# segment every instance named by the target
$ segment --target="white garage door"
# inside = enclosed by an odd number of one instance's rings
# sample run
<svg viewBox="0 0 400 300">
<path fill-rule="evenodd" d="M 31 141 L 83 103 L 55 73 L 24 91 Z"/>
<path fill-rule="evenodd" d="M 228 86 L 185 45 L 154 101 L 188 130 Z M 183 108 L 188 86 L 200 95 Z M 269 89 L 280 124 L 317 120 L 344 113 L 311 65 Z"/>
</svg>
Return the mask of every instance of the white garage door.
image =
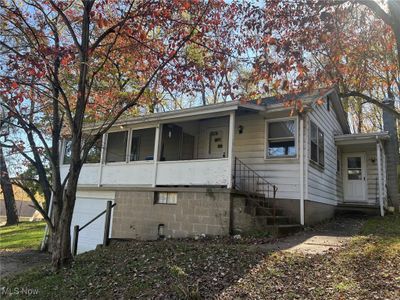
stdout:
<svg viewBox="0 0 400 300">
<path fill-rule="evenodd" d="M 71 239 L 73 235 L 73 227 L 76 225 L 83 226 L 100 213 L 106 209 L 107 201 L 113 201 L 114 196 L 109 193 L 97 194 L 91 193 L 79 193 L 77 196 L 71 226 Z M 105 213 L 103 215 L 79 232 L 78 247 L 78 253 L 94 250 L 98 244 L 102 244 L 103 240 L 105 220 Z"/>
</svg>

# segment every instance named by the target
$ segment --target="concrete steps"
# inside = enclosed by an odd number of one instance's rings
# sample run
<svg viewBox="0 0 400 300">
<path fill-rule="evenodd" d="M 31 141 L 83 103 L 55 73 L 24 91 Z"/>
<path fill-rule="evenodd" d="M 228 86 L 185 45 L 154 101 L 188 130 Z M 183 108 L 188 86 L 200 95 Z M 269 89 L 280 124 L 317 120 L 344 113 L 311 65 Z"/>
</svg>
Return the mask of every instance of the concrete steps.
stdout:
<svg viewBox="0 0 400 300">
<path fill-rule="evenodd" d="M 271 203 L 272 199 L 263 198 L 257 195 L 252 197 L 248 196 L 247 198 L 246 205 L 244 212 L 250 215 L 254 218 L 254 225 L 257 230 L 270 232 L 272 234 L 278 236 L 283 236 L 291 234 L 302 230 L 302 226 L 299 224 L 293 222 L 290 217 L 286 216 L 282 210 L 273 208 Z"/>
</svg>

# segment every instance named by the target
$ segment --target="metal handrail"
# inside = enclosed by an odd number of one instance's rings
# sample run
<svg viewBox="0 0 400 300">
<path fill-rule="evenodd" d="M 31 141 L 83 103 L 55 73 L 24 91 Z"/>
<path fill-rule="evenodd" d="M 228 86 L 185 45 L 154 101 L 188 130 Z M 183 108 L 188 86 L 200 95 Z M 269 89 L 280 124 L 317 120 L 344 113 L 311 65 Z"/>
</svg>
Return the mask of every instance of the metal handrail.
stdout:
<svg viewBox="0 0 400 300">
<path fill-rule="evenodd" d="M 273 225 L 276 226 L 276 212 L 275 201 L 272 201 L 272 208 L 270 205 L 269 199 L 276 199 L 276 194 L 278 189 L 277 186 L 269 182 L 263 177 L 254 170 L 244 163 L 239 159 L 235 157 L 234 169 L 233 184 L 234 189 L 246 193 L 248 200 L 253 200 L 253 202 L 257 207 L 265 209 L 270 206 L 272 209 Z M 253 199 L 255 194 L 256 198 L 257 199 Z"/>
<path fill-rule="evenodd" d="M 269 182 L 262 176 L 255 171 L 242 161 L 235 156 L 234 170 L 233 183 L 234 188 L 238 190 L 251 193 L 264 194 L 267 198 L 271 198 L 275 199 L 277 190 L 278 190 L 277 186 Z"/>
<path fill-rule="evenodd" d="M 92 223 L 104 214 L 106 213 L 107 209 L 106 209 L 100 213 L 87 223 L 81 227 L 79 227 L 79 231 L 81 231 Z M 116 206 L 116 203 L 115 203 L 111 205 L 111 209 L 112 208 Z"/>
<path fill-rule="evenodd" d="M 84 225 L 81 228 L 78 224 L 74 226 L 73 236 L 72 249 L 72 253 L 74 256 L 77 255 L 79 232 L 86 228 L 88 226 L 103 215 L 104 214 L 106 214 L 106 216 L 103 240 L 103 246 L 107 246 L 109 242 L 109 237 L 111 218 L 111 214 L 112 208 L 116 206 L 116 202 L 113 205 L 111 201 L 107 201 L 107 206 L 105 210 L 101 212 L 96 216 Z"/>
</svg>

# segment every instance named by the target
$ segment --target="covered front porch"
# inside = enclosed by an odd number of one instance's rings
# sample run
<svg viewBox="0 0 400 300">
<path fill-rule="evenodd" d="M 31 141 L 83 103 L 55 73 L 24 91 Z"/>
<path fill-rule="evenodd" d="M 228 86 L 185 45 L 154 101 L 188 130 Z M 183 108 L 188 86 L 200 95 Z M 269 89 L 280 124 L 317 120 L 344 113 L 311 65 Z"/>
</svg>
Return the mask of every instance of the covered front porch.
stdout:
<svg viewBox="0 0 400 300">
<path fill-rule="evenodd" d="M 141 186 L 145 187 L 168 186 L 214 186 L 232 188 L 232 183 L 234 158 L 233 151 L 233 143 L 235 131 L 235 115 L 244 110 L 253 110 L 251 106 L 242 107 L 238 102 L 227 105 L 213 106 L 212 110 L 208 107 L 188 109 L 180 111 L 161 113 L 143 117 L 134 118 L 128 121 L 119 123 L 110 130 L 93 148 L 88 158 L 82 168 L 78 185 L 83 186 Z M 69 142 L 65 141 L 62 153 L 63 161 L 61 168 L 61 173 L 64 177 L 68 171 Z"/>
<path fill-rule="evenodd" d="M 339 204 L 351 207 L 378 207 L 383 217 L 387 205 L 386 178 L 386 160 L 384 148 L 385 141 L 388 137 L 388 133 L 369 133 L 367 134 L 347 134 L 334 137 L 338 152 L 337 156 L 338 158 L 338 185 L 341 186 L 342 200 Z"/>
</svg>

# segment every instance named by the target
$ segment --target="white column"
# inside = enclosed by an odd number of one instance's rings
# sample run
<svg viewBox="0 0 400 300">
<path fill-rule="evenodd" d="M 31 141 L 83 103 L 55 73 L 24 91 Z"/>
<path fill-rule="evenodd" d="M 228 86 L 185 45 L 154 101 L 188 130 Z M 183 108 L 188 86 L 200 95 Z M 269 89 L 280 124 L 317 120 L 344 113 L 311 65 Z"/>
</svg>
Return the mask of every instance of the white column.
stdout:
<svg viewBox="0 0 400 300">
<path fill-rule="evenodd" d="M 304 121 L 302 117 L 300 115 L 299 129 L 300 127 L 299 134 L 299 152 L 300 168 L 300 172 L 299 177 L 300 175 L 300 221 L 301 225 L 304 225 L 304 173 Z"/>
<path fill-rule="evenodd" d="M 382 175 L 381 156 L 381 150 L 379 142 L 377 140 L 376 147 L 377 157 L 378 175 L 378 186 L 380 210 L 380 213 L 383 218 L 384 215 L 383 199 L 382 182 Z"/>
<path fill-rule="evenodd" d="M 233 182 L 233 178 L 234 158 L 233 148 L 234 146 L 235 124 L 235 111 L 234 111 L 230 113 L 229 124 L 229 132 L 228 143 L 229 141 L 228 148 L 228 155 L 229 169 L 228 188 L 232 188 Z"/>
<path fill-rule="evenodd" d="M 98 175 L 98 187 L 102 186 L 101 185 L 102 177 L 103 165 L 105 161 L 106 149 L 106 134 L 103 134 L 102 138 L 101 149 L 99 166 Z"/>
<path fill-rule="evenodd" d="M 154 187 L 156 186 L 157 176 L 157 171 L 159 155 L 160 145 L 160 135 L 161 133 L 160 126 L 163 126 L 159 124 L 156 127 L 155 136 L 155 140 L 153 156 L 153 160 L 154 164 L 153 168 L 154 174 L 153 182 L 152 186 Z"/>
</svg>

